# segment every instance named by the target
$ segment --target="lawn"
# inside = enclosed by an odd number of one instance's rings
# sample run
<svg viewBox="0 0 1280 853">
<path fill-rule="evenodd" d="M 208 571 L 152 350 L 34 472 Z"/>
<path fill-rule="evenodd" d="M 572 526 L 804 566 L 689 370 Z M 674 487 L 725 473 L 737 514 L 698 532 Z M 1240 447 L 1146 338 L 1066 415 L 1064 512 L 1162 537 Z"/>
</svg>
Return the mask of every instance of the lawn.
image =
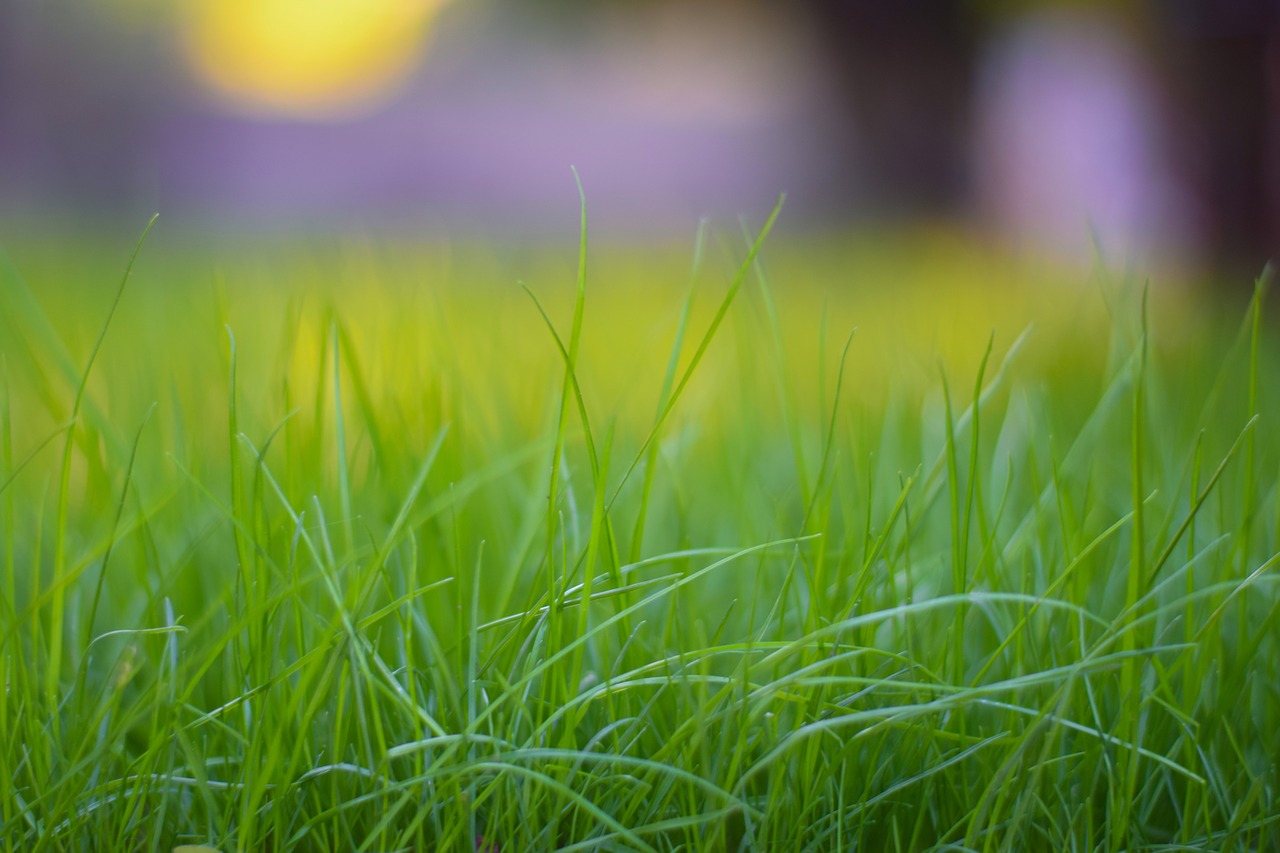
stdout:
<svg viewBox="0 0 1280 853">
<path fill-rule="evenodd" d="M 152 852 L 199 844 L 219 850 L 1280 850 L 1280 550 L 1278 344 L 1263 282 L 1226 282 L 1216 291 L 1172 287 L 1097 265 L 1060 269 L 1019 259 L 949 231 L 822 237 L 708 226 L 681 245 L 630 246 L 567 236 L 560 245 L 374 240 L 182 241 L 160 220 L 131 263 L 129 242 L 58 236 L 7 241 L 0 279 L 0 849 Z"/>
</svg>

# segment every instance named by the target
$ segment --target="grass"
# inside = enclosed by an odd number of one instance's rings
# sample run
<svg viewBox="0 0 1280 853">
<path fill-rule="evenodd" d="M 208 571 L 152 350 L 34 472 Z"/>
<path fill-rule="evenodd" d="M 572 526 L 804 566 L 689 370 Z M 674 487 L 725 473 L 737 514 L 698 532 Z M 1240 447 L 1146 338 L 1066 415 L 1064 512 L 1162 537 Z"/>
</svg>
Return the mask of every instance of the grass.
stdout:
<svg viewBox="0 0 1280 853">
<path fill-rule="evenodd" d="M 745 238 L 703 227 L 690 261 L 668 250 L 588 249 L 585 228 L 576 267 L 560 250 L 360 244 L 208 255 L 163 243 L 143 247 L 120 278 L 120 249 L 65 252 L 58 243 L 0 263 L 0 848 L 20 850 L 162 850 L 189 843 L 227 850 L 1280 850 L 1280 626 L 1277 402 L 1266 380 L 1280 365 L 1261 280 L 1250 304 L 1076 274 L 1086 285 L 1066 288 L 1022 265 L 996 265 L 944 234 L 921 238 L 902 252 L 784 238 L 761 253 L 772 220 Z"/>
</svg>

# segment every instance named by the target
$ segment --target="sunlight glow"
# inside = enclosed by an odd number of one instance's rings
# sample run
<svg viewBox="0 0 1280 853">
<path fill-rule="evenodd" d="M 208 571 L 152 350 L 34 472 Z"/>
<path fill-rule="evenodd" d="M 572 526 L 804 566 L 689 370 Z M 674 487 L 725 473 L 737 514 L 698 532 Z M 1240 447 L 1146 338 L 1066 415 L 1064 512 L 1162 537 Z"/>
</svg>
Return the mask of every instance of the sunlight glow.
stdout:
<svg viewBox="0 0 1280 853">
<path fill-rule="evenodd" d="M 201 80 L 244 110 L 327 118 L 368 108 L 405 81 L 424 52 L 432 22 L 444 0 L 198 0 L 191 5 L 185 34 L 188 59 Z"/>
</svg>

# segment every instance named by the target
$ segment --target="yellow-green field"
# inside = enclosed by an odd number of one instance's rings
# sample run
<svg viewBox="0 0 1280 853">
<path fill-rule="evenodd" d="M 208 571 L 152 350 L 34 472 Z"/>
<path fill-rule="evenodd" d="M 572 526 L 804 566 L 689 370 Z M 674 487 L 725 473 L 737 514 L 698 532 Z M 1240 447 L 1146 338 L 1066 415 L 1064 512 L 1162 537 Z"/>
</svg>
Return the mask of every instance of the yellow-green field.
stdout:
<svg viewBox="0 0 1280 853">
<path fill-rule="evenodd" d="M 1280 850 L 1280 639 L 1277 352 L 1273 317 L 1244 281 L 1216 294 L 1019 260 L 955 232 L 770 238 L 758 256 L 737 229 L 708 229 L 685 245 L 588 245 L 581 268 L 576 244 L 507 246 L 462 242 L 300 241 L 214 244 L 168 239 L 160 222 L 120 290 L 130 246 L 50 237 L 8 245 L 0 273 L 0 849 L 157 851 L 197 843 L 221 850 Z"/>
</svg>

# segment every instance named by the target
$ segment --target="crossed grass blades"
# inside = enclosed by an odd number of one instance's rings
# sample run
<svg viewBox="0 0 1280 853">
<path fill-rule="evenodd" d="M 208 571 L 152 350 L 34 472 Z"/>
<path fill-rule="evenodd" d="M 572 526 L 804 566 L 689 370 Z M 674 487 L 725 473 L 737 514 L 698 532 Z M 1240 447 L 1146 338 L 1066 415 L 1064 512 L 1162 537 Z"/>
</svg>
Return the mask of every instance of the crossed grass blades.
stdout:
<svg viewBox="0 0 1280 853">
<path fill-rule="evenodd" d="M 936 272 L 960 284 L 872 291 L 807 251 L 786 262 L 786 299 L 775 298 L 760 250 L 779 210 L 746 243 L 700 228 L 690 276 L 656 253 L 645 263 L 616 249 L 588 256 L 585 207 L 575 287 L 537 286 L 546 303 L 482 283 L 502 262 L 503 248 L 246 256 L 218 277 L 182 253 L 134 253 L 104 315 L 93 253 L 68 250 L 2 269 L 0 412 L 0 847 L 27 850 L 169 850 L 180 844 L 230 850 L 1279 850 L 1280 660 L 1276 555 L 1280 529 L 1273 345 L 1261 278 L 1239 327 L 1203 298 L 1112 283 L 1085 289 L 967 280 L 960 264 Z M 535 278 L 559 279 L 561 264 L 525 256 Z"/>
</svg>

